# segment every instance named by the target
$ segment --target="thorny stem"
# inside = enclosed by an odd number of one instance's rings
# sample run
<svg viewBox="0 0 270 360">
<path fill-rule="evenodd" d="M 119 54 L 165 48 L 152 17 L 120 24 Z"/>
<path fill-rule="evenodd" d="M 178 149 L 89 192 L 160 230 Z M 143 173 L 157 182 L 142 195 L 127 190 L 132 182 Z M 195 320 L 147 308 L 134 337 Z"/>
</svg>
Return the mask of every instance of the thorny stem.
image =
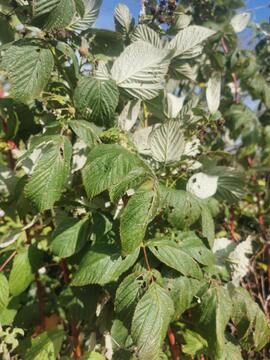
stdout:
<svg viewBox="0 0 270 360">
<path fill-rule="evenodd" d="M 180 349 L 176 341 L 175 336 L 171 327 L 169 325 L 167 333 L 169 341 L 172 358 L 174 360 L 181 360 L 181 354 Z"/>
</svg>

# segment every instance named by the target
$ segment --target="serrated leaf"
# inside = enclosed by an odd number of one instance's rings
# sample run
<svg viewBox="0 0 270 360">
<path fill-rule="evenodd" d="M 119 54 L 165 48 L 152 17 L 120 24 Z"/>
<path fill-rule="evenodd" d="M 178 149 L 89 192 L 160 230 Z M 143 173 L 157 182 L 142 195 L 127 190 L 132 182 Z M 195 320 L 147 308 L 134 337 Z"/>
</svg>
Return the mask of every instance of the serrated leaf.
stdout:
<svg viewBox="0 0 270 360">
<path fill-rule="evenodd" d="M 249 293 L 243 288 L 237 288 L 233 286 L 230 286 L 229 289 L 232 301 L 234 305 L 232 313 L 232 320 L 237 330 L 237 337 L 241 345 L 248 351 L 254 348 L 258 351 L 262 349 L 269 341 L 270 333 L 270 329 L 266 318 L 264 314 L 255 301 L 251 298 Z"/>
<path fill-rule="evenodd" d="M 55 360 L 59 353 L 64 337 L 64 332 L 61 330 L 54 330 L 52 331 L 44 332 L 40 335 L 31 340 L 31 346 L 26 351 L 24 355 L 25 360 Z"/>
<path fill-rule="evenodd" d="M 52 235 L 51 249 L 55 255 L 65 258 L 71 256 L 81 250 L 87 240 L 88 236 L 89 224 L 88 219 L 79 220 L 72 218 L 66 218 L 57 226 Z"/>
<path fill-rule="evenodd" d="M 164 338 L 171 319 L 174 312 L 174 307 L 172 301 L 164 289 L 155 283 L 153 283 L 145 294 L 137 304 L 132 322 L 131 333 L 133 340 L 137 346 L 138 356 L 140 360 L 158 360 Z"/>
<path fill-rule="evenodd" d="M 163 263 L 172 268 L 178 271 L 184 275 L 193 277 L 197 279 L 202 279 L 202 273 L 200 268 L 195 260 L 189 255 L 181 249 L 181 246 L 177 245 L 174 241 L 164 238 L 163 239 L 150 241 L 147 245 L 150 249 L 153 254 Z"/>
<path fill-rule="evenodd" d="M 133 316 L 134 311 L 137 304 L 142 295 L 143 295 L 148 282 L 150 282 L 152 278 L 152 274 L 148 272 L 136 272 L 127 276 L 122 282 L 118 288 L 116 292 L 115 303 L 115 310 L 121 319 L 122 318 L 124 322 L 129 321 Z"/>
<path fill-rule="evenodd" d="M 7 278 L 2 274 L 0 274 L 0 313 L 7 307 L 9 299 L 9 284 Z"/>
<path fill-rule="evenodd" d="M 220 104 L 221 90 L 221 74 L 219 73 L 215 73 L 217 74 L 212 75 L 209 80 L 207 84 L 206 95 L 207 103 L 210 113 L 213 114 L 218 110 Z"/>
<path fill-rule="evenodd" d="M 147 226 L 151 220 L 155 217 L 157 210 L 159 202 L 159 197 L 157 192 L 155 188 L 148 190 L 138 190 L 130 199 L 128 203 L 123 212 L 120 223 L 120 231 L 122 250 L 123 254 L 127 254 L 131 253 L 138 248 L 141 244 L 144 238 Z M 152 184 L 153 188 L 155 186 Z"/>
<path fill-rule="evenodd" d="M 131 36 L 131 41 L 133 42 L 141 40 L 150 44 L 157 48 L 161 48 L 160 49 L 164 48 L 164 45 L 158 34 L 158 33 L 148 26 L 144 24 L 139 24 L 135 29 Z"/>
<path fill-rule="evenodd" d="M 251 18 L 251 14 L 246 12 L 235 15 L 231 20 L 230 23 L 231 24 L 233 28 L 236 33 L 242 32 L 247 26 Z"/>
<path fill-rule="evenodd" d="M 169 215 L 169 220 L 172 224 L 178 228 L 184 228 L 188 227 L 193 224 L 200 218 L 201 212 L 200 204 L 197 198 L 191 194 L 185 191 L 168 188 L 160 184 L 159 189 L 161 201 L 160 202 L 162 208 L 174 208 Z"/>
<path fill-rule="evenodd" d="M 183 232 L 180 236 L 182 239 L 181 245 L 181 249 L 191 256 L 198 262 L 203 265 L 208 266 L 210 266 L 214 264 L 215 260 L 215 258 L 211 250 L 209 250 L 200 238 L 193 232 Z"/>
<path fill-rule="evenodd" d="M 92 247 L 83 258 L 79 265 L 79 269 L 75 274 L 72 282 L 72 286 L 82 286 L 90 284 L 95 284 L 104 285 L 111 282 L 117 281 L 121 274 L 128 270 L 134 263 L 139 255 L 139 251 L 137 251 L 132 254 L 125 257 L 125 258 L 120 255 L 120 251 L 116 246 L 112 245 L 97 244 Z"/>
<path fill-rule="evenodd" d="M 128 7 L 124 4 L 118 4 L 114 12 L 114 18 L 116 31 L 119 32 L 126 37 L 132 29 L 134 26 L 134 20 L 132 16 Z"/>
<path fill-rule="evenodd" d="M 165 275 L 166 287 L 174 303 L 175 310 L 173 319 L 178 320 L 184 312 L 192 306 L 193 299 L 204 284 L 201 280 L 198 280 L 181 276 L 177 277 L 172 275 L 169 272 L 168 275 Z"/>
<path fill-rule="evenodd" d="M 201 209 L 201 215 L 202 233 L 203 237 L 207 238 L 210 248 L 212 248 L 214 242 L 215 236 L 215 226 L 213 218 L 211 213 L 208 207 L 206 206 L 202 206 Z"/>
<path fill-rule="evenodd" d="M 33 15 L 34 17 L 38 17 L 49 13 L 59 4 L 60 0 L 34 0 L 33 3 L 32 7 L 33 11 Z"/>
<path fill-rule="evenodd" d="M 71 128 L 78 137 L 84 141 L 84 143 L 90 147 L 92 147 L 98 143 L 99 142 L 100 142 L 98 135 L 96 134 L 94 126 L 88 122 L 83 120 L 74 120 L 69 123 L 69 124 Z"/>
<path fill-rule="evenodd" d="M 136 42 L 128 46 L 120 56 L 115 61 L 111 70 L 112 77 L 116 82 L 119 87 L 124 89 L 128 94 L 136 98 L 149 100 L 157 96 L 162 87 L 162 81 L 164 81 L 168 68 L 171 56 L 171 51 L 163 49 L 158 49 L 151 45 L 143 41 L 136 41 Z"/>
<path fill-rule="evenodd" d="M 194 25 L 192 25 L 180 31 L 171 41 L 169 45 L 170 49 L 175 49 L 175 53 L 174 56 L 182 56 L 180 57 L 186 56 L 191 57 L 196 56 L 201 52 L 202 48 L 200 47 L 201 43 L 211 36 L 215 34 L 215 31 L 212 30 L 205 27 Z"/>
<path fill-rule="evenodd" d="M 83 31 L 88 29 L 92 27 L 94 24 L 99 14 L 100 8 L 102 4 L 102 0 L 83 0 L 84 6 L 84 14 L 82 18 L 79 14 L 79 13 L 74 16 L 69 27 L 70 29 L 79 31 Z"/>
<path fill-rule="evenodd" d="M 76 108 L 86 117 L 97 124 L 102 126 L 110 124 L 115 112 L 118 103 L 119 97 L 119 92 L 115 82 L 111 80 L 101 80 L 91 77 L 82 77 L 77 86 L 75 90 L 74 99 Z"/>
<path fill-rule="evenodd" d="M 61 196 L 61 194 L 66 183 L 70 172 L 70 164 L 72 152 L 72 147 L 70 142 L 66 137 L 60 136 L 58 139 L 48 145 L 47 151 L 41 155 L 25 187 L 25 194 L 35 205 L 40 212 L 52 208 L 54 204 Z"/>
<path fill-rule="evenodd" d="M 139 100 L 134 100 L 136 99 L 132 100 L 127 103 L 119 116 L 118 120 L 118 124 L 120 128 L 126 131 L 128 131 L 132 129 L 132 128 L 135 124 L 138 118 L 141 108 L 141 101 Z"/>
<path fill-rule="evenodd" d="M 12 267 L 9 278 L 9 288 L 12 295 L 16 296 L 22 293 L 30 284 L 34 279 L 35 273 L 42 264 L 42 252 L 33 246 L 23 249 L 17 253 L 15 257 L 13 262 Z"/>
<path fill-rule="evenodd" d="M 85 166 L 82 171 L 83 183 L 89 197 L 92 197 L 120 183 L 131 170 L 141 164 L 141 161 L 138 157 L 119 145 L 111 145 L 99 145 L 92 150 L 89 155 Z"/>
<path fill-rule="evenodd" d="M 227 289 L 220 286 L 214 286 L 210 288 L 200 297 L 201 301 L 194 312 L 194 319 L 199 332 L 207 341 L 209 354 L 214 359 L 221 359 L 225 348 L 226 341 L 225 334 L 225 330 L 231 315 L 233 306 Z"/>
<path fill-rule="evenodd" d="M 152 157 L 156 160 L 163 163 L 168 164 L 174 162 L 179 161 L 184 151 L 185 147 L 185 142 L 183 134 L 183 131 L 179 122 L 173 120 L 169 120 L 162 125 L 156 128 L 150 133 L 149 138 L 149 143 L 151 151 Z"/>
<path fill-rule="evenodd" d="M 176 118 L 178 115 L 183 106 L 183 105 L 185 98 L 176 96 L 170 93 L 167 93 L 167 116 L 172 119 Z"/>
<path fill-rule="evenodd" d="M 125 194 L 129 189 L 133 189 L 135 191 L 137 188 L 148 180 L 149 180 L 149 173 L 147 173 L 147 169 L 143 167 L 139 167 L 133 169 L 127 174 L 123 180 L 114 186 L 110 188 L 109 194 L 112 201 L 115 202 L 119 201 L 121 197 L 125 195 Z"/>
<path fill-rule="evenodd" d="M 47 84 L 53 70 L 54 62 L 53 56 L 50 50 L 33 45 L 25 45 L 17 43 L 16 45 L 12 45 L 5 53 L 3 57 L 2 65 L 7 72 L 11 83 L 11 94 L 17 101 L 26 102 L 38 97 Z"/>
<path fill-rule="evenodd" d="M 76 9 L 75 3 L 74 0 L 60 0 L 57 4 L 47 16 L 46 15 L 45 21 L 43 27 L 47 30 L 52 30 L 67 27 L 70 23 L 75 13 Z"/>
</svg>

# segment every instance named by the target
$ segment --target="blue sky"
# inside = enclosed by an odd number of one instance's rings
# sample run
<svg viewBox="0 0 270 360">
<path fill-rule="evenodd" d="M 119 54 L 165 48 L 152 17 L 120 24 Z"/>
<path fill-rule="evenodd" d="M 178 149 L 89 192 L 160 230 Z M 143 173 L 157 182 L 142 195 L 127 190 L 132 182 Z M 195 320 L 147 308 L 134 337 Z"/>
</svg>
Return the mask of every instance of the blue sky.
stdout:
<svg viewBox="0 0 270 360">
<path fill-rule="evenodd" d="M 113 15 L 114 9 L 119 2 L 126 4 L 130 9 L 136 19 L 140 10 L 141 0 L 103 0 L 103 3 L 99 17 L 96 24 L 96 27 L 101 28 L 114 29 Z M 253 21 L 258 22 L 264 21 L 268 21 L 270 16 L 270 7 L 267 6 L 270 5 L 270 0 L 246 0 L 246 5 L 244 9 L 252 12 L 253 16 Z"/>
</svg>

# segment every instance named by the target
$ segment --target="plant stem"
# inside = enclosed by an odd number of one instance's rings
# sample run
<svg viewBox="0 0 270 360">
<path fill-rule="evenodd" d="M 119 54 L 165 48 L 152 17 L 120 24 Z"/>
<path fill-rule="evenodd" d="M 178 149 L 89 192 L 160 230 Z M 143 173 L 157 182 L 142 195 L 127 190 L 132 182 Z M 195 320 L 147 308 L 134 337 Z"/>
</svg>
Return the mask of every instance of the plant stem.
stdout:
<svg viewBox="0 0 270 360">
<path fill-rule="evenodd" d="M 148 271 L 152 271 L 151 266 L 150 266 L 147 254 L 146 249 L 147 248 L 143 247 L 143 251 L 145 260 L 145 262 L 147 266 Z"/>
<path fill-rule="evenodd" d="M 181 360 L 181 352 L 179 347 L 176 341 L 175 336 L 171 327 L 169 325 L 167 333 L 169 341 L 172 358 L 174 360 Z"/>
<path fill-rule="evenodd" d="M 5 268 L 15 256 L 17 252 L 16 249 L 6 260 L 1 266 L 0 268 L 0 272 L 2 272 Z"/>
</svg>

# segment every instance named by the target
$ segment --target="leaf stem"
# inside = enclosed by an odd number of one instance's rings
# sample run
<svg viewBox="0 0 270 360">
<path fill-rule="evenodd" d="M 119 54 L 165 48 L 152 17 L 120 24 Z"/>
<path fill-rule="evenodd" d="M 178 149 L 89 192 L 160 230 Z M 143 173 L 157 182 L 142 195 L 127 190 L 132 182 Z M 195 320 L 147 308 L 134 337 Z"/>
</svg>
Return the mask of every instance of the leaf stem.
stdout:
<svg viewBox="0 0 270 360">
<path fill-rule="evenodd" d="M 143 247 L 143 250 L 145 262 L 147 267 L 148 271 L 152 271 L 149 261 L 147 254 L 147 252 L 145 247 Z"/>
</svg>

